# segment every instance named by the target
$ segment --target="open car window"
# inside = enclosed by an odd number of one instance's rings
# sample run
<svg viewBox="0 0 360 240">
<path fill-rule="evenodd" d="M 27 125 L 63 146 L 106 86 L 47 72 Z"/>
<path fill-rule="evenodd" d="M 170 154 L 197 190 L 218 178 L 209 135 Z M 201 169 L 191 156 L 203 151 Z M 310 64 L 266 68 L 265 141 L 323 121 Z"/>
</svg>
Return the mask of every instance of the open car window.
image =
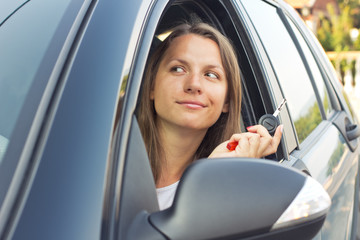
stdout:
<svg viewBox="0 0 360 240">
<path fill-rule="evenodd" d="M 262 96 L 260 88 L 257 77 L 255 76 L 253 63 L 250 63 L 248 49 L 246 48 L 241 35 L 243 30 L 239 26 L 239 22 L 235 23 L 239 19 L 233 19 L 228 10 L 233 9 L 235 15 L 235 11 L 232 6 L 229 2 L 215 1 L 180 1 L 172 4 L 163 14 L 156 29 L 148 58 L 149 58 L 158 45 L 170 34 L 172 28 L 182 23 L 187 22 L 199 21 L 207 23 L 215 27 L 231 40 L 236 52 L 240 66 L 241 73 L 242 93 L 242 109 L 240 122 L 241 122 L 242 131 L 244 132 L 247 126 L 251 126 L 257 124 L 258 119 L 265 113 L 264 103 L 269 96 Z"/>
<path fill-rule="evenodd" d="M 231 2 L 224 2 L 216 0 L 210 1 L 177 1 L 167 6 L 160 16 L 151 16 L 156 19 L 159 18 L 155 30 L 147 29 L 152 32 L 151 46 L 141 49 L 147 51 L 145 57 L 148 59 L 157 47 L 169 34 L 172 28 L 184 22 L 201 21 L 210 24 L 216 28 L 231 40 L 237 55 L 241 73 L 242 93 L 242 109 L 240 123 L 241 121 L 242 131 L 246 131 L 246 127 L 257 124 L 258 119 L 266 112 L 264 104 L 270 105 L 269 95 L 264 95 L 264 83 L 258 83 L 264 81 L 256 72 L 256 63 L 253 57 L 250 61 L 251 50 L 247 39 L 238 17 L 237 12 Z M 155 185 L 152 178 L 151 169 L 148 157 L 146 153 L 144 142 L 140 137 L 141 136 L 138 124 L 138 109 L 135 109 L 135 118 L 132 118 L 132 129 L 130 133 L 130 139 L 137 139 L 130 141 L 127 150 L 127 156 L 136 155 L 136 160 L 132 159 L 126 159 L 133 162 L 126 165 L 124 183 L 130 183 L 135 181 L 131 176 L 146 176 L 146 180 L 143 179 L 141 189 L 151 189 L 148 195 L 152 195 L 151 199 L 145 205 L 141 200 L 141 196 L 138 196 L 137 188 L 130 188 L 126 187 L 122 191 L 123 200 L 119 209 L 122 212 L 120 221 L 126 222 L 130 224 L 134 218 L 137 210 L 130 210 L 129 203 L 134 209 L 143 207 L 149 212 L 157 211 L 155 190 Z M 142 76 L 146 67 L 146 63 L 143 67 L 143 58 L 140 65 L 132 71 L 139 75 L 139 70 L 143 71 Z M 123 225 L 120 229 L 119 236 L 125 236 L 129 225 Z M 138 108 L 143 89 L 143 81 L 140 86 L 137 102 L 137 108 Z M 143 165 L 142 170 L 138 167 L 133 167 L 137 165 Z M 140 199 L 140 200 L 135 202 L 129 199 Z M 277 156 L 271 156 L 275 159 L 280 160 Z M 152 18 L 148 21 L 153 23 Z M 147 35 L 144 39 L 149 39 Z M 142 51 L 140 55 L 144 56 Z"/>
</svg>

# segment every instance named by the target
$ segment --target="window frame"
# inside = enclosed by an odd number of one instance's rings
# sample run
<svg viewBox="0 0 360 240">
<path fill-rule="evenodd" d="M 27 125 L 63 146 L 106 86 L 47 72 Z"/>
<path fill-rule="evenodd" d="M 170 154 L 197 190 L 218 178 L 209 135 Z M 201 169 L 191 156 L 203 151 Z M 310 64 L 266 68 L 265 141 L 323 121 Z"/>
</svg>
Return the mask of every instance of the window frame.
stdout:
<svg viewBox="0 0 360 240">
<path fill-rule="evenodd" d="M 134 51 L 128 54 L 127 63 L 130 64 L 126 70 L 127 77 L 125 93 L 120 104 L 120 98 L 117 108 L 118 117 L 116 117 L 114 125 L 114 135 L 111 145 L 115 147 L 110 152 L 111 157 L 106 181 L 107 187 L 105 195 L 109 197 L 105 200 L 103 214 L 103 218 L 107 220 L 107 224 L 102 227 L 102 238 L 116 239 L 122 236 L 126 235 L 124 228 L 119 225 L 119 219 L 131 219 L 127 214 L 120 210 L 124 204 L 122 195 L 127 190 L 123 185 L 126 181 L 126 176 L 129 176 L 129 173 L 125 173 L 127 162 L 131 161 L 130 155 L 133 150 L 131 147 L 131 139 L 134 135 L 132 130 L 137 123 L 135 115 L 138 97 L 140 96 L 143 76 L 148 56 L 151 50 L 151 47 L 158 23 L 162 17 L 163 13 L 174 0 L 161 0 L 157 1 L 147 1 L 148 5 L 144 3 L 142 4 L 137 17 L 138 24 L 135 24 L 137 28 L 132 35 L 137 41 Z M 139 144 L 140 148 L 144 144 Z M 146 149 L 144 147 L 140 152 Z"/>
<path fill-rule="evenodd" d="M 314 91 L 315 95 L 320 111 L 321 116 L 323 120 L 326 119 L 326 115 L 322 101 L 316 84 L 315 81 L 311 68 L 306 60 L 307 60 L 304 52 L 298 39 L 297 38 L 295 33 L 287 19 L 285 14 L 283 10 L 280 8 L 278 8 L 278 11 L 280 18 L 284 24 L 286 29 L 288 32 L 292 40 L 293 41 L 298 52 L 302 62 L 303 63 L 305 68 L 311 84 Z M 308 46 L 306 39 L 304 38 L 305 41 Z M 321 73 L 324 78 L 324 75 L 321 71 Z M 309 50 L 311 51 L 310 47 Z"/>
<path fill-rule="evenodd" d="M 292 20 L 293 23 L 296 27 L 306 42 L 315 60 L 317 60 L 317 65 L 319 69 L 322 74 L 328 92 L 332 107 L 333 113 L 329 114 L 327 119 L 331 119 L 334 114 L 334 111 L 342 111 L 341 106 L 339 98 L 336 93 L 334 84 L 333 80 L 336 75 L 332 75 L 328 68 L 328 65 L 331 64 L 326 56 L 324 56 L 322 52 L 318 50 L 323 48 L 318 41 L 313 33 L 308 28 L 305 32 L 304 28 L 299 25 L 299 21 L 303 21 L 297 14 L 290 15 L 289 11 L 296 11 L 286 6 L 281 5 L 282 10 L 287 17 Z M 295 16 L 298 16 L 296 19 Z M 323 58 L 326 57 L 326 59 Z"/>
<path fill-rule="evenodd" d="M 325 64 L 316 47 L 319 47 L 314 40 L 312 34 L 308 28 L 307 32 L 303 27 L 300 26 L 299 21 L 303 21 L 299 18 L 297 19 L 292 15 L 288 12 L 293 9 L 288 9 L 283 5 L 279 6 L 283 15 L 283 22 L 286 23 L 286 27 L 289 32 L 295 44 L 296 41 L 296 47 L 308 72 L 311 82 L 313 88 L 316 95 L 317 102 L 322 116 L 322 120 L 317 126 L 304 140 L 299 146 L 300 151 L 295 151 L 294 154 L 299 157 L 305 154 L 311 147 L 314 142 L 318 139 L 320 134 L 329 126 L 329 121 L 331 122 L 336 116 L 338 111 L 342 110 L 340 106 L 340 101 L 337 95 L 330 77 Z M 292 21 L 293 24 L 299 32 L 303 38 L 309 50 L 313 57 L 316 62 L 316 66 L 321 73 L 323 82 L 328 95 L 331 112 L 327 115 L 324 109 L 323 103 L 315 80 L 312 74 L 309 74 L 312 72 L 311 68 L 306 60 L 306 57 L 294 32 L 288 21 Z"/>
<path fill-rule="evenodd" d="M 270 60 L 251 20 L 245 8 L 239 0 L 232 0 L 231 3 L 237 11 L 239 24 L 242 24 L 244 31 L 244 38 L 246 38 L 249 43 L 248 51 L 251 51 L 251 58 L 256 59 L 251 63 L 257 67 L 260 73 L 255 81 L 264 83 L 266 87 L 266 91 L 269 96 L 268 101 L 268 106 L 266 109 L 266 113 L 271 114 L 274 112 L 277 106 L 283 100 L 283 94 L 277 79 L 277 77 Z M 293 125 L 288 109 L 284 107 L 279 116 L 280 122 L 284 125 L 283 138 L 279 147 L 283 154 L 283 158 L 287 160 L 289 159 L 289 155 L 293 150 L 298 148 L 298 144 Z M 275 3 L 269 3 L 277 8 L 279 6 Z"/>
</svg>

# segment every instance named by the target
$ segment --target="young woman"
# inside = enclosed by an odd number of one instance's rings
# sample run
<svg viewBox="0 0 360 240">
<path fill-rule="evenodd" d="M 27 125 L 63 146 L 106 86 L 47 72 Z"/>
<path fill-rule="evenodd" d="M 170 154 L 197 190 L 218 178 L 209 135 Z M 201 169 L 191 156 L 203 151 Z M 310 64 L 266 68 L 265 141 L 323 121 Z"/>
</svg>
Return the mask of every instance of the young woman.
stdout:
<svg viewBox="0 0 360 240">
<path fill-rule="evenodd" d="M 196 159 L 208 157 L 254 157 L 259 158 L 274 153 L 280 143 L 282 132 L 282 126 L 279 126 L 275 133 L 274 137 L 271 137 L 265 128 L 259 125 L 247 128 L 248 132 L 242 134 L 240 129 L 241 99 L 241 92 L 240 71 L 234 49 L 227 38 L 222 35 L 219 31 L 205 23 L 197 23 L 192 25 L 188 24 L 178 25 L 156 50 L 149 61 L 144 81 L 144 90 L 140 104 L 138 119 L 147 149 L 156 185 L 160 209 L 168 208 L 172 203 L 178 182 L 187 166 Z M 237 142 L 237 147 L 231 152 L 227 147 L 228 142 Z"/>
</svg>

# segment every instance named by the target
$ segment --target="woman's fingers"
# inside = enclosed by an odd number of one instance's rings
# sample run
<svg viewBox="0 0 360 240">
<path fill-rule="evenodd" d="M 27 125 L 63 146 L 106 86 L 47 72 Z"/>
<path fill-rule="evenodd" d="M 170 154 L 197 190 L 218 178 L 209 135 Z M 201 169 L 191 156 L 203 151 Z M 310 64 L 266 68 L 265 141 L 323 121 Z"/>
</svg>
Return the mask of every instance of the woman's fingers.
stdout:
<svg viewBox="0 0 360 240">
<path fill-rule="evenodd" d="M 259 125 L 248 128 L 248 132 L 244 133 L 234 134 L 231 136 L 230 140 L 224 142 L 214 149 L 213 153 L 208 157 L 251 157 L 258 158 L 266 156 L 275 153 L 281 140 L 283 126 L 281 125 L 277 128 L 273 137 L 269 134 L 265 127 Z"/>
<path fill-rule="evenodd" d="M 263 137 L 271 137 L 271 136 L 265 127 L 261 125 L 253 125 L 255 126 L 251 126 L 247 128 L 248 132 L 255 133 L 256 133 Z"/>
<path fill-rule="evenodd" d="M 231 143 L 237 143 L 237 145 L 235 149 L 234 148 L 236 156 L 241 157 L 260 157 L 259 155 L 259 151 L 258 151 L 260 144 L 260 135 L 256 133 L 243 133 L 239 134 L 234 134 L 229 141 Z"/>
<path fill-rule="evenodd" d="M 247 138 L 247 142 L 248 146 L 246 150 L 245 147 L 243 150 L 248 152 L 248 157 L 252 157 L 255 158 L 262 157 L 260 156 L 259 155 L 259 150 L 258 152 L 260 145 L 260 136 L 257 134 L 253 134 Z"/>
<path fill-rule="evenodd" d="M 210 154 L 209 158 L 220 157 L 260 157 L 258 156 L 257 156 L 257 152 L 260 141 L 260 137 L 258 134 L 254 133 L 242 133 L 238 134 L 234 134 L 230 139 L 230 140 L 224 142 L 216 147 L 212 153 Z M 233 143 L 235 147 L 233 148 L 235 149 L 229 149 L 229 143 Z"/>
<path fill-rule="evenodd" d="M 282 136 L 283 129 L 283 125 L 279 125 L 276 130 L 274 136 L 272 138 L 271 144 L 269 145 L 268 152 L 264 151 L 265 156 L 268 155 L 272 154 L 276 152 L 281 140 Z"/>
<path fill-rule="evenodd" d="M 245 138 L 249 138 L 251 137 L 253 133 L 247 132 L 243 133 L 241 133 L 233 134 L 230 139 L 229 142 L 238 142 L 241 140 L 239 139 Z"/>
<path fill-rule="evenodd" d="M 280 141 L 281 141 L 283 129 L 283 125 L 279 125 L 276 130 L 273 138 L 273 141 L 279 145 Z"/>
<path fill-rule="evenodd" d="M 261 142 L 259 148 L 259 155 L 264 156 L 266 156 L 275 153 L 281 140 L 282 136 L 283 125 L 279 125 L 277 128 L 273 137 L 269 134 L 265 127 L 261 125 L 256 125 L 254 126 L 249 127 L 246 129 L 250 132 L 259 134 L 261 137 Z"/>
<path fill-rule="evenodd" d="M 240 137 L 238 139 L 238 144 L 236 148 L 235 147 L 236 154 L 241 154 L 245 153 L 249 151 L 249 145 L 250 147 L 249 141 L 250 140 L 248 140 L 250 136 L 249 135 L 251 134 L 239 134 L 241 135 L 236 137 Z"/>
<path fill-rule="evenodd" d="M 257 125 L 247 128 L 249 132 L 256 133 L 260 135 L 261 139 L 260 138 L 260 143 L 258 149 L 258 156 L 262 157 L 267 155 L 269 155 L 265 153 L 270 151 L 269 146 L 270 146 L 272 141 L 272 137 L 264 126 L 260 125 Z"/>
</svg>

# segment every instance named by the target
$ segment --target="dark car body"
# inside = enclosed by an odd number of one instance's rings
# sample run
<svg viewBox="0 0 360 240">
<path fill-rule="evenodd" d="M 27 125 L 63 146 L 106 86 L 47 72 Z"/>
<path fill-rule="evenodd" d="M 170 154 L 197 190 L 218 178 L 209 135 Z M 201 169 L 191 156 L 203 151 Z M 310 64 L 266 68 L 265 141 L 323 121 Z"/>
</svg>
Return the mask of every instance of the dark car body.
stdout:
<svg viewBox="0 0 360 240">
<path fill-rule="evenodd" d="M 331 198 L 332 204 L 323 226 L 315 239 L 355 239 L 359 206 L 359 153 L 358 126 L 331 65 L 319 44 L 294 10 L 282 1 L 240 0 L 177 1 L 159 0 L 63 0 L 59 1 L 31 0 L 27 1 L 5 1 L 1 3 L 0 26 L 0 159 L 0 239 L 135 239 L 136 234 L 144 233 L 145 239 L 164 239 L 172 237 L 159 227 L 151 228 L 159 219 L 155 188 L 142 138 L 136 119 L 136 109 L 147 59 L 155 44 L 155 38 L 168 30 L 180 20 L 197 17 L 214 25 L 232 40 L 238 55 L 242 74 L 243 94 L 242 123 L 244 127 L 254 125 L 262 115 L 273 112 L 284 97 L 288 102 L 279 117 L 284 127 L 283 139 L 277 153 L 268 160 L 279 165 L 296 169 L 311 176 L 325 188 Z M 258 199 L 257 205 L 270 204 L 276 198 Z M 305 239 L 304 232 L 298 231 L 298 239 Z M 293 180 L 284 178 L 283 182 L 291 186 Z M 263 219 L 265 215 L 255 215 L 259 219 Z M 135 222 L 142 217 L 149 220 Z M 250 237 L 249 233 L 237 237 Z"/>
</svg>

